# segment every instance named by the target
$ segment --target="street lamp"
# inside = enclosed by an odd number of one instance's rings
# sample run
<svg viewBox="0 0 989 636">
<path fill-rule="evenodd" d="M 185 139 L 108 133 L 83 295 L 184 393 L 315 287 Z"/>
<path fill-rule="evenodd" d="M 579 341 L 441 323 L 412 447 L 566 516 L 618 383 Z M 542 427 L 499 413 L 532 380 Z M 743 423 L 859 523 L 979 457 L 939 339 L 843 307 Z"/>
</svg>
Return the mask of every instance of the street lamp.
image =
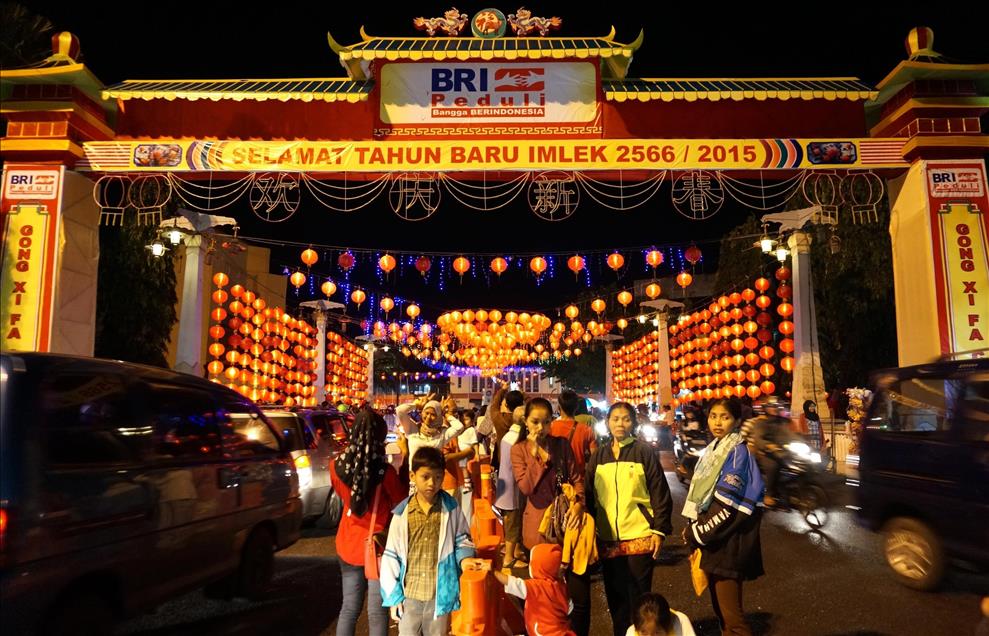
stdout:
<svg viewBox="0 0 989 636">
<path fill-rule="evenodd" d="M 784 246 L 780 245 L 776 250 L 776 256 L 778 261 L 782 263 L 785 262 L 789 254 L 789 250 Z"/>
<path fill-rule="evenodd" d="M 158 258 L 162 257 L 166 253 L 167 249 L 163 243 L 160 238 L 155 238 L 153 242 L 145 247 L 145 248 L 151 250 L 153 257 Z"/>
</svg>

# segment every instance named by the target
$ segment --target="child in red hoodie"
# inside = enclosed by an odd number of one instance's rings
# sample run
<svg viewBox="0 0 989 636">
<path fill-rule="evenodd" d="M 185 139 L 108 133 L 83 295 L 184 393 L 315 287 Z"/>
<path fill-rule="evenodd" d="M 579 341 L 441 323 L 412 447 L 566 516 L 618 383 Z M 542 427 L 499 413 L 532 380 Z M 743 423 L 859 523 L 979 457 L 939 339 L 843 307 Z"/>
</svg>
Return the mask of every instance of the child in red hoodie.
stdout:
<svg viewBox="0 0 989 636">
<path fill-rule="evenodd" d="M 568 616 L 573 607 L 569 598 L 566 584 L 560 576 L 562 553 L 561 546 L 554 544 L 540 544 L 531 549 L 529 569 L 531 578 L 525 580 L 495 571 L 494 575 L 500 583 L 504 585 L 507 593 L 525 600 L 524 617 L 527 633 L 533 636 L 576 636 L 570 627 Z"/>
</svg>

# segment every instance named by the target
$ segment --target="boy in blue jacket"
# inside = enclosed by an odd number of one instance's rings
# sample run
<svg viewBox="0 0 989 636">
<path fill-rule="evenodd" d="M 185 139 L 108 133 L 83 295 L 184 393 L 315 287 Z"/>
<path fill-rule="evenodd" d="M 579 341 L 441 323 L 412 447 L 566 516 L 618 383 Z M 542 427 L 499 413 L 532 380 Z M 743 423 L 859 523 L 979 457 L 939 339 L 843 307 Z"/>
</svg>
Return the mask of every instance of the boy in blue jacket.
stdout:
<svg viewBox="0 0 989 636">
<path fill-rule="evenodd" d="M 380 583 L 383 605 L 391 608 L 392 618 L 399 621 L 399 636 L 445 636 L 449 630 L 450 613 L 460 608 L 459 590 L 462 567 L 473 568 L 478 567 L 467 521 L 456 499 L 442 490 L 445 462 L 440 450 L 423 446 L 412 457 L 410 470 L 417 491 L 394 509 L 380 571 Z"/>
</svg>

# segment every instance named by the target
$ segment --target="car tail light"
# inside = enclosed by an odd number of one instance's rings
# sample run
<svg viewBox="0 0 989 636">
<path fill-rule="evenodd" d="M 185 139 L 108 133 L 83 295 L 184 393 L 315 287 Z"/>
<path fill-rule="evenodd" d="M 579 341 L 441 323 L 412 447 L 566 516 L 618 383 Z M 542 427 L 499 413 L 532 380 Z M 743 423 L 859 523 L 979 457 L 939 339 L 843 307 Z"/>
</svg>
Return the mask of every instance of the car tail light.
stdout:
<svg viewBox="0 0 989 636">
<path fill-rule="evenodd" d="M 312 483 L 312 471 L 310 458 L 306 455 L 301 455 L 295 459 L 295 465 L 300 489 L 307 489 Z"/>
<path fill-rule="evenodd" d="M 6 535 L 8 523 L 8 512 L 5 508 L 0 508 L 0 551 L 4 551 L 5 545 Z"/>
<path fill-rule="evenodd" d="M 295 464 L 297 469 L 306 469 L 311 468 L 311 463 L 309 458 L 306 454 L 295 458 Z"/>
</svg>

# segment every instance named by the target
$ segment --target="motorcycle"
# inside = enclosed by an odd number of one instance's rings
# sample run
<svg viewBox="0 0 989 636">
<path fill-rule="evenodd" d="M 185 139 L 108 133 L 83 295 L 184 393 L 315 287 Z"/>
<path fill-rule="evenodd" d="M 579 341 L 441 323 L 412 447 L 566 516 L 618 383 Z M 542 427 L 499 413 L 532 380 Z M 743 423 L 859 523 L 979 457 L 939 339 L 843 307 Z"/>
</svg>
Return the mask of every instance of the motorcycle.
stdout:
<svg viewBox="0 0 989 636">
<path fill-rule="evenodd" d="M 817 530 L 825 526 L 829 518 L 828 509 L 830 498 L 827 492 L 820 484 L 824 469 L 821 454 L 802 441 L 794 441 L 785 444 L 778 484 L 778 504 L 773 509 L 785 511 L 796 511 L 800 513 L 808 525 Z"/>
<path fill-rule="evenodd" d="M 682 484 L 691 479 L 697 462 L 704 453 L 709 441 L 707 433 L 701 430 L 686 430 L 680 429 L 674 438 L 673 443 L 674 467 L 677 478 Z"/>
</svg>

